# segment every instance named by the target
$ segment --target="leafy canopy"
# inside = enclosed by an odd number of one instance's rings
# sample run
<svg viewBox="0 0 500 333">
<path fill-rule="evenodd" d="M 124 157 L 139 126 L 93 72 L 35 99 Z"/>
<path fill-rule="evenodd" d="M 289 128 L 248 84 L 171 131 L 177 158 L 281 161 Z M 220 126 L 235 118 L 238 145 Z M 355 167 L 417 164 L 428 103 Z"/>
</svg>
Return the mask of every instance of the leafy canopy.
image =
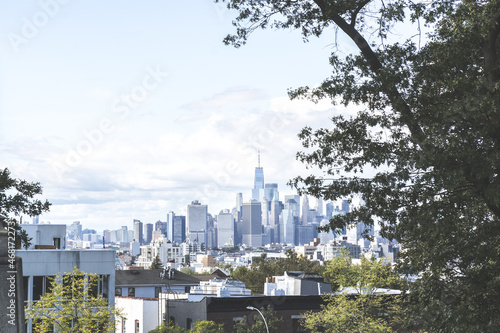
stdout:
<svg viewBox="0 0 500 333">
<path fill-rule="evenodd" d="M 15 229 L 16 233 L 16 248 L 19 249 L 23 246 L 27 249 L 31 243 L 25 230 L 20 227 L 18 218 L 24 214 L 31 216 L 39 215 L 43 212 L 48 211 L 51 204 L 47 201 L 43 202 L 33 197 L 42 194 L 42 188 L 38 182 L 31 183 L 24 180 L 12 178 L 8 168 L 0 169 L 0 226 L 4 227 L 8 226 Z"/>
<path fill-rule="evenodd" d="M 237 267 L 231 274 L 232 277 L 241 281 L 244 282 L 247 288 L 251 289 L 252 293 L 261 294 L 264 292 L 264 285 L 267 277 L 283 275 L 285 271 L 300 271 L 314 273 L 321 272 L 322 268 L 319 264 L 299 255 L 291 250 L 287 250 L 286 254 L 286 258 L 280 258 L 274 259 L 268 258 L 264 252 L 260 258 L 254 258 L 252 263 L 249 267 L 243 266 Z"/>
<path fill-rule="evenodd" d="M 42 296 L 39 301 L 34 302 L 30 301 L 26 307 L 26 318 L 33 320 L 33 330 L 38 333 L 58 331 L 72 333 L 92 333 L 96 332 L 111 333 L 115 331 L 115 321 L 124 317 L 120 310 L 109 304 L 108 300 L 104 298 L 102 294 L 96 295 L 97 285 L 99 278 L 96 274 L 89 274 L 81 271 L 75 267 L 72 272 L 68 273 L 63 276 L 59 274 L 51 281 L 51 287 L 49 292 Z"/>
<path fill-rule="evenodd" d="M 326 97 L 334 102 L 359 108 L 359 112 L 350 118 L 339 115 L 333 116 L 331 126 L 318 129 L 304 128 L 299 136 L 306 151 L 297 154 L 298 159 L 311 168 L 321 170 L 323 175 L 297 176 L 290 183 L 302 192 L 329 200 L 358 197 L 365 203 L 348 214 L 335 216 L 326 229 L 340 228 L 348 224 L 362 222 L 369 225 L 379 220 L 384 237 L 398 240 L 405 249 L 400 252 L 401 272 L 420 275 L 408 297 L 415 316 L 428 325 L 429 330 L 465 332 L 474 331 L 500 331 L 500 261 L 500 175 L 500 1 L 409 1 L 403 0 L 381 1 L 359 0 L 337 1 L 311 0 L 297 1 L 275 0 L 258 1 L 244 0 L 215 0 L 240 13 L 234 21 L 236 33 L 226 37 L 225 42 L 238 47 L 246 43 L 249 36 L 256 28 L 299 29 L 305 39 L 325 33 L 332 27 L 347 34 L 359 51 L 343 57 L 333 52 L 330 61 L 333 73 L 317 86 L 297 88 L 289 92 L 290 98 L 306 98 L 317 101 Z M 405 39 L 400 32 L 413 24 L 418 32 L 424 25 L 429 32 Z M 362 172 L 373 168 L 377 174 L 367 179 Z"/>
</svg>

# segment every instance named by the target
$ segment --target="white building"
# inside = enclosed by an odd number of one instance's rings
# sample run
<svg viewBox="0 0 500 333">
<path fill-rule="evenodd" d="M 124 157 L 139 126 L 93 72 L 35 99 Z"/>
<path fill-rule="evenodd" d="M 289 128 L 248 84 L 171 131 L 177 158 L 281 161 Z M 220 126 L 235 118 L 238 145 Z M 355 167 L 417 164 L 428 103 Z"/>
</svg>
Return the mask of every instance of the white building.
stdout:
<svg viewBox="0 0 500 333">
<path fill-rule="evenodd" d="M 136 265 L 144 268 L 149 268 L 154 258 L 158 255 L 161 262 L 163 266 L 167 266 L 168 263 L 171 262 L 181 265 L 185 262 L 185 258 L 184 253 L 181 247 L 175 243 L 171 242 L 164 237 L 160 237 L 159 239 L 154 241 L 149 244 L 140 247 L 140 254 L 137 260 Z"/>
<path fill-rule="evenodd" d="M 86 273 L 91 273 L 99 275 L 100 279 L 98 286 L 98 293 L 102 294 L 109 302 L 112 306 L 114 304 L 115 294 L 115 252 L 112 250 L 68 250 L 38 249 L 36 250 L 17 250 L 16 255 L 22 258 L 23 270 L 23 283 L 26 287 L 25 304 L 29 301 L 37 301 L 47 290 L 49 279 L 59 274 L 64 275 L 65 273 L 72 272 L 75 267 Z M 27 333 L 32 333 L 31 321 L 27 323 Z"/>
<path fill-rule="evenodd" d="M 131 297 L 116 297 L 116 301 L 115 303 L 118 308 L 122 309 L 126 317 L 117 323 L 116 332 L 146 333 L 154 329 L 162 323 L 160 320 L 158 313 L 158 298 L 138 297 L 133 298 Z"/>
<path fill-rule="evenodd" d="M 324 278 L 315 273 L 308 273 L 292 271 L 288 271 L 282 276 L 273 276 L 272 278 L 268 278 L 264 286 L 264 294 L 268 296 L 280 296 L 284 295 L 288 296 L 295 295 L 305 296 L 310 295 L 319 295 L 331 292 L 331 283 L 324 282 Z"/>
<path fill-rule="evenodd" d="M 22 228 L 27 231 L 28 237 L 32 238 L 31 243 L 30 249 L 42 248 L 47 249 L 66 249 L 66 225 L 62 224 L 21 224 Z"/>
</svg>

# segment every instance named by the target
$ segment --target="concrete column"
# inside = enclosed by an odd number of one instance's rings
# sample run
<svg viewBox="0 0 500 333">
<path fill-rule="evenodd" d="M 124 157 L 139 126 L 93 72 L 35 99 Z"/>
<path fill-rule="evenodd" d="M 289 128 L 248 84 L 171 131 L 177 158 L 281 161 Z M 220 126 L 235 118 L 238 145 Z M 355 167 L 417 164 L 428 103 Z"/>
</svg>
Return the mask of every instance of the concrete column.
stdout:
<svg viewBox="0 0 500 333">
<path fill-rule="evenodd" d="M 24 296 L 22 266 L 22 259 L 15 256 L 14 243 L 16 236 L 13 229 L 3 229 L 0 225 L 0 316 L 0 332 L 5 333 L 25 333 Z"/>
</svg>

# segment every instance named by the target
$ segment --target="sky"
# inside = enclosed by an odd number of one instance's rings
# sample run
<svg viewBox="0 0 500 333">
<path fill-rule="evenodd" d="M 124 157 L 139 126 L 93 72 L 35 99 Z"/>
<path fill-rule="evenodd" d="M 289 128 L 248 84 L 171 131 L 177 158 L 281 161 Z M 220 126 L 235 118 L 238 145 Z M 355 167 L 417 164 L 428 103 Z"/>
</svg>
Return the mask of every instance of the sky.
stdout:
<svg viewBox="0 0 500 333">
<path fill-rule="evenodd" d="M 340 114 L 352 114 L 356 110 L 332 105 L 329 100 L 314 104 L 304 100 L 290 101 L 286 94 L 289 88 L 317 85 L 332 72 L 327 59 L 332 51 L 349 52 L 352 47 L 341 35 L 335 49 L 335 30 L 329 30 L 305 44 L 297 31 L 257 30 L 240 49 L 222 44 L 223 37 L 235 31 L 231 23 L 236 14 L 209 0 L 172 1 L 90 0 L 62 0 L 16 1 L 0 0 L 0 50 L 0 168 L 9 168 L 13 177 L 41 183 L 44 193 L 37 198 L 52 202 L 51 210 L 40 217 L 40 221 L 69 224 L 79 220 L 85 229 L 116 229 L 123 225 L 131 227 L 134 218 L 147 223 L 165 221 L 169 210 L 183 216 L 188 204 L 195 199 L 208 206 L 208 212 L 215 216 L 223 209 L 233 209 L 237 192 L 243 193 L 244 202 L 249 201 L 259 148 L 266 183 L 279 183 L 280 199 L 295 192 L 285 184 L 293 177 L 311 173 L 295 157 L 302 147 L 297 135 L 304 126 L 329 127 L 329 117 Z"/>
</svg>

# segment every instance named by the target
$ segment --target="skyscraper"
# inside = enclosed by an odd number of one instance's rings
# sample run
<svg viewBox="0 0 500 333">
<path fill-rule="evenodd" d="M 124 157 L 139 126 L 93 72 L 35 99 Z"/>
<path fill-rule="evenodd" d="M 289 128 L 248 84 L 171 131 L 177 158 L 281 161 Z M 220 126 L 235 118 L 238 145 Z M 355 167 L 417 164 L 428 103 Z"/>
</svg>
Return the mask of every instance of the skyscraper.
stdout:
<svg viewBox="0 0 500 333">
<path fill-rule="evenodd" d="M 232 214 L 227 210 L 225 210 L 220 212 L 217 216 L 217 240 L 218 242 L 217 247 L 221 248 L 224 247 L 230 247 L 234 246 L 234 219 Z"/>
<path fill-rule="evenodd" d="M 310 222 L 308 217 L 309 215 L 309 203 L 307 195 L 305 193 L 302 202 L 302 210 L 301 215 L 302 213 L 301 224 L 304 225 L 305 225 L 309 222 Z"/>
<path fill-rule="evenodd" d="M 144 243 L 143 232 L 143 223 L 139 220 L 134 219 L 133 226 L 134 224 L 134 237 L 135 241 L 139 242 L 140 244 Z"/>
<path fill-rule="evenodd" d="M 145 238 L 145 243 L 147 244 L 151 243 L 153 230 L 153 224 L 151 223 L 147 223 L 145 226 L 145 231 L 144 233 L 146 237 Z"/>
<path fill-rule="evenodd" d="M 254 187 L 252 190 L 252 199 L 258 201 L 262 199 L 264 187 L 264 176 L 263 169 L 260 165 L 260 151 L 259 149 L 258 156 L 258 165 L 255 169 L 254 183 Z"/>
<path fill-rule="evenodd" d="M 247 245 L 251 247 L 258 247 L 262 246 L 262 218 L 261 203 L 257 201 L 253 200 L 247 203 L 243 203 L 242 216 L 242 243 Z"/>
<path fill-rule="evenodd" d="M 196 200 L 187 206 L 186 226 L 187 230 L 187 236 L 191 242 L 195 242 L 195 241 L 199 244 L 206 244 L 207 230 L 207 213 L 208 215 L 207 205 L 203 205 Z"/>
</svg>

